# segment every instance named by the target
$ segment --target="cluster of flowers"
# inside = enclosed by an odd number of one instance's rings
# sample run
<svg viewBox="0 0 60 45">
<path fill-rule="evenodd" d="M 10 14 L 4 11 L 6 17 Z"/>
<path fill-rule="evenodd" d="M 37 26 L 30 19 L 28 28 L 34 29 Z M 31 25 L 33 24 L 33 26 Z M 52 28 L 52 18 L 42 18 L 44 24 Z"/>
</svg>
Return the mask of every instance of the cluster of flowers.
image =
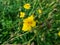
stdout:
<svg viewBox="0 0 60 45">
<path fill-rule="evenodd" d="M 31 28 L 36 26 L 36 21 L 34 19 L 34 15 L 32 15 L 28 17 L 23 20 L 23 25 L 22 30 L 25 31 L 31 31 Z M 31 5 L 28 3 L 24 5 L 23 8 L 25 8 L 27 10 L 31 8 Z M 25 16 L 25 12 L 20 12 L 20 18 L 23 18 Z M 41 14 L 41 10 L 37 10 L 40 12 Z"/>
<path fill-rule="evenodd" d="M 23 20 L 23 25 L 22 30 L 25 31 L 31 31 L 32 27 L 35 27 L 36 25 L 36 21 L 34 19 L 34 15 L 32 15 L 24 19 Z M 31 5 L 28 3 L 27 3 L 23 5 L 23 9 L 24 8 L 27 10 L 31 8 Z M 21 10 L 20 14 L 20 18 L 22 18 L 26 15 L 24 11 L 23 13 Z M 42 13 L 42 10 L 40 9 L 37 10 L 39 11 L 37 12 Z M 59 37 L 60 36 L 60 32 L 58 32 Z"/>
</svg>

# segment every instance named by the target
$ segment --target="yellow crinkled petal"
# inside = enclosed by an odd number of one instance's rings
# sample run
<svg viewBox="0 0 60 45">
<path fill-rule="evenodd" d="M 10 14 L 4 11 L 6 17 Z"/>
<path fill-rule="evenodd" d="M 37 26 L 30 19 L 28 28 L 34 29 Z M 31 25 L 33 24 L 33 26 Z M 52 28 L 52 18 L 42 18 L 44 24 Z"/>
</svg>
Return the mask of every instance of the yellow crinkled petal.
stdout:
<svg viewBox="0 0 60 45">
<path fill-rule="evenodd" d="M 30 31 L 31 30 L 31 26 L 28 26 L 28 25 L 24 23 L 22 29 L 24 31 Z"/>
<path fill-rule="evenodd" d="M 32 21 L 34 20 L 34 18 L 32 14 L 31 16 L 23 20 L 23 22 Z"/>
<path fill-rule="evenodd" d="M 34 21 L 33 21 L 31 26 L 34 27 L 36 26 L 36 22 Z"/>
</svg>

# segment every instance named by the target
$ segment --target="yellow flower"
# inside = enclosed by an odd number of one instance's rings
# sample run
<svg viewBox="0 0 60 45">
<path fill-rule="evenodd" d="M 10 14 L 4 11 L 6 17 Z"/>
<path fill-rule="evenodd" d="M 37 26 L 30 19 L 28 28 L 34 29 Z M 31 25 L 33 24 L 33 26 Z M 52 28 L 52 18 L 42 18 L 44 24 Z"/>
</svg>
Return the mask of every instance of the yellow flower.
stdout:
<svg viewBox="0 0 60 45">
<path fill-rule="evenodd" d="M 58 33 L 58 36 L 60 36 L 60 30 Z"/>
<path fill-rule="evenodd" d="M 40 13 L 41 15 L 42 11 L 41 9 L 40 9 L 38 9 L 38 13 Z"/>
<path fill-rule="evenodd" d="M 30 7 L 31 7 L 29 3 L 25 4 L 23 7 L 26 9 L 30 9 Z"/>
<path fill-rule="evenodd" d="M 26 15 L 25 14 L 24 12 L 20 12 L 20 18 L 22 18 Z"/>
<path fill-rule="evenodd" d="M 34 21 L 34 18 L 32 14 L 31 16 L 23 20 L 23 25 L 22 30 L 25 31 L 31 31 L 31 28 L 36 26 L 36 21 Z"/>
</svg>

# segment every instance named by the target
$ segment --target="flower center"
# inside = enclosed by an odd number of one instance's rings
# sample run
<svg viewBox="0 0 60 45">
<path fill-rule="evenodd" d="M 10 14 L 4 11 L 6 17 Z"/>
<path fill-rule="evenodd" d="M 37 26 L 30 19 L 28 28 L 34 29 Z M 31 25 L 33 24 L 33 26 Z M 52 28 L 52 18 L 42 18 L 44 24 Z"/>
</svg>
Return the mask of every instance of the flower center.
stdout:
<svg viewBox="0 0 60 45">
<path fill-rule="evenodd" d="M 31 23 L 33 22 L 28 22 L 29 25 L 33 24 Z"/>
</svg>

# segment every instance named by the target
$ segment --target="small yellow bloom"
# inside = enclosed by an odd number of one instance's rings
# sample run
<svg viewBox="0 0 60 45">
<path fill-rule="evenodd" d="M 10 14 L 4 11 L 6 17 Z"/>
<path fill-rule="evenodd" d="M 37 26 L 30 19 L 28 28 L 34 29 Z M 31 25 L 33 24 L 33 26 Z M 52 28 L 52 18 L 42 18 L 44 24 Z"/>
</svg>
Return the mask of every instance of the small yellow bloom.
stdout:
<svg viewBox="0 0 60 45">
<path fill-rule="evenodd" d="M 24 12 L 20 12 L 20 18 L 22 18 L 26 15 L 25 14 Z"/>
<path fill-rule="evenodd" d="M 41 9 L 40 9 L 38 9 L 38 13 L 40 13 L 41 15 L 42 11 Z"/>
<path fill-rule="evenodd" d="M 31 16 L 23 20 L 23 25 L 22 30 L 25 31 L 30 31 L 32 27 L 35 27 L 36 25 L 36 21 L 34 21 L 34 18 L 32 14 Z"/>
<path fill-rule="evenodd" d="M 31 7 L 29 3 L 25 4 L 23 7 L 26 9 L 30 9 L 30 7 Z"/>
<path fill-rule="evenodd" d="M 60 30 L 58 33 L 58 36 L 60 36 Z"/>
</svg>

